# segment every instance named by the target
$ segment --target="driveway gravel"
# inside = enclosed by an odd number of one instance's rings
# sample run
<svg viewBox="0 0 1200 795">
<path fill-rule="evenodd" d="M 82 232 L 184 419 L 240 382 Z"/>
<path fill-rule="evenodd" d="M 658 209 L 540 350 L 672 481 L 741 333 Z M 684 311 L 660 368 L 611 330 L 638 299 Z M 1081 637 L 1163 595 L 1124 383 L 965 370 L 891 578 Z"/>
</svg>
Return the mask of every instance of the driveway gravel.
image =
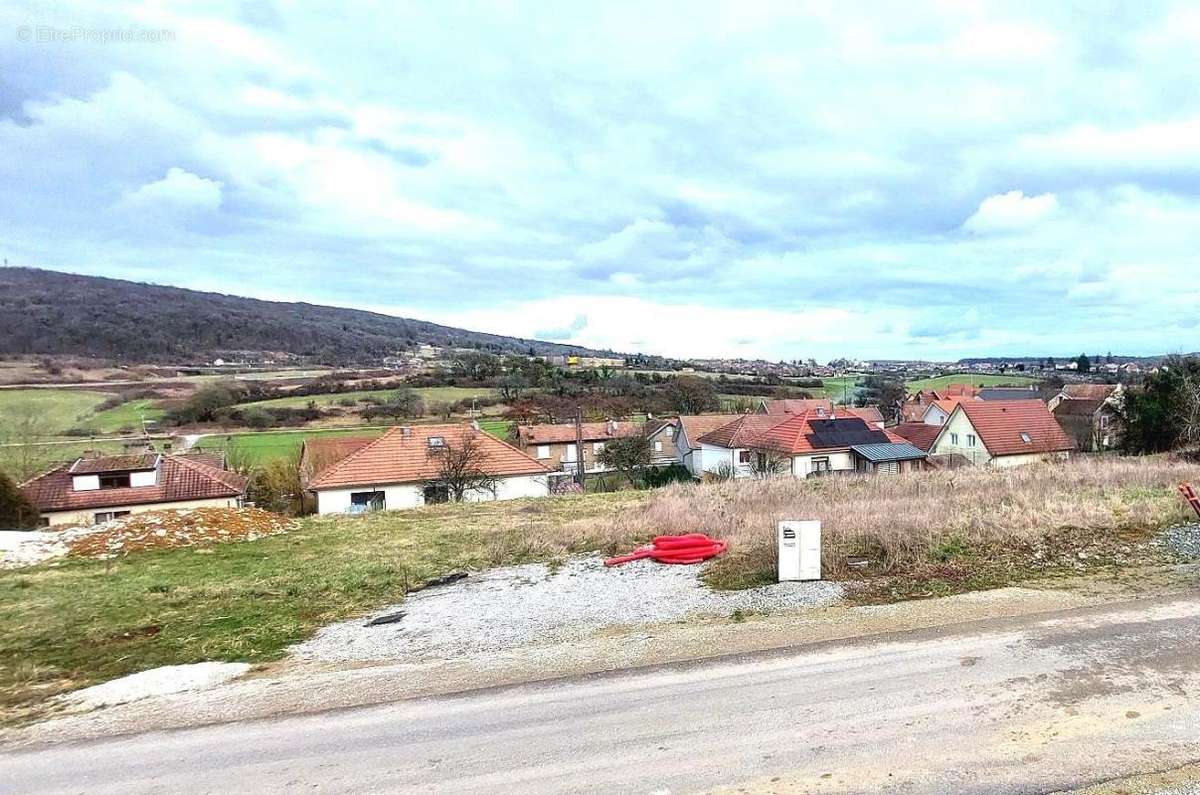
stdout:
<svg viewBox="0 0 1200 795">
<path fill-rule="evenodd" d="M 644 560 L 606 569 L 600 556 L 577 558 L 554 570 L 540 563 L 491 570 L 450 585 L 413 593 L 405 602 L 382 609 L 375 616 L 402 610 L 406 613 L 398 623 L 363 626 L 370 617 L 325 627 L 309 640 L 292 648 L 297 658 L 313 661 L 427 660 L 491 654 L 529 646 L 581 638 L 608 627 L 668 622 L 703 616 L 730 616 L 737 612 L 768 611 L 826 606 L 842 599 L 842 586 L 829 582 L 783 583 L 740 591 L 714 591 L 699 581 L 700 566 L 672 566 Z"/>
<path fill-rule="evenodd" d="M 1159 538 L 1159 543 L 1168 550 L 1187 560 L 1200 560 L 1200 522 L 1172 527 L 1163 531 Z"/>
</svg>

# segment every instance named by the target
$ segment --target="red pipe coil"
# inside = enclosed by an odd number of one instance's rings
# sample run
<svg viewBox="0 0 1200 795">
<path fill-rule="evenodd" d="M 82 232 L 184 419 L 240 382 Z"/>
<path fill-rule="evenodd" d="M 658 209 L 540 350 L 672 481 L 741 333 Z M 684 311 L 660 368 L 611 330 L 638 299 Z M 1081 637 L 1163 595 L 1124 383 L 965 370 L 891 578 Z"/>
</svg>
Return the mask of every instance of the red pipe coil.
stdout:
<svg viewBox="0 0 1200 795">
<path fill-rule="evenodd" d="M 641 547 L 628 554 L 611 558 L 603 562 L 607 568 L 640 559 L 649 558 L 661 563 L 674 564 L 695 564 L 724 553 L 728 546 L 727 540 L 713 539 L 701 533 L 673 536 L 656 536 L 651 545 Z"/>
</svg>

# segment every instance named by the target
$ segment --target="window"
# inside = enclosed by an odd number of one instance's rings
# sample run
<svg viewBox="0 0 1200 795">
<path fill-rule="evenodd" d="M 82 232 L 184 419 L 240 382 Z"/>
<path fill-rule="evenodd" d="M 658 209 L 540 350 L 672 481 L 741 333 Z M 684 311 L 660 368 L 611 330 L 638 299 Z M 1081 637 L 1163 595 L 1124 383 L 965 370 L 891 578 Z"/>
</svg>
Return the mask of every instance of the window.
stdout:
<svg viewBox="0 0 1200 795">
<path fill-rule="evenodd" d="M 432 448 L 441 448 L 445 446 L 445 442 L 444 437 L 438 436 L 432 436 L 428 438 L 428 446 Z"/>
<path fill-rule="evenodd" d="M 575 444 L 567 444 L 564 449 L 563 462 L 572 463 L 577 460 L 577 452 Z"/>
<path fill-rule="evenodd" d="M 385 509 L 386 504 L 384 492 L 378 491 L 367 491 L 363 492 L 355 492 L 351 494 L 351 502 L 349 512 L 355 514 L 386 510 Z"/>
<path fill-rule="evenodd" d="M 967 434 L 966 438 L 968 447 L 976 447 L 976 436 L 973 434 Z"/>
<path fill-rule="evenodd" d="M 605 443 L 603 442 L 594 442 L 593 445 L 593 453 L 598 454 L 604 449 Z"/>
<path fill-rule="evenodd" d="M 829 457 L 815 457 L 811 459 L 812 465 L 812 472 L 817 474 L 831 472 L 831 467 Z"/>
<path fill-rule="evenodd" d="M 1031 444 L 1031 438 L 1028 433 L 1022 432 L 1020 435 L 1021 440 L 1026 444 Z"/>
<path fill-rule="evenodd" d="M 663 441 L 654 441 L 654 452 L 663 452 Z"/>
<path fill-rule="evenodd" d="M 110 521 L 114 519 L 130 515 L 130 511 L 110 511 L 108 512 L 98 512 L 94 514 L 94 523 L 98 524 Z"/>
<path fill-rule="evenodd" d="M 40 528 L 48 528 L 50 525 L 50 519 L 47 517 L 40 517 L 37 526 Z"/>
<path fill-rule="evenodd" d="M 103 474 L 99 476 L 99 489 L 105 489 L 128 488 L 131 486 L 131 477 L 129 473 L 114 473 L 112 474 Z"/>
<path fill-rule="evenodd" d="M 431 504 L 445 503 L 449 502 L 449 491 L 448 486 L 441 484 L 432 484 L 424 488 L 424 503 Z"/>
<path fill-rule="evenodd" d="M 546 459 L 550 458 L 550 445 L 539 445 L 536 449 L 536 457 L 539 459 Z"/>
<path fill-rule="evenodd" d="M 738 464 L 747 464 L 751 463 L 752 458 L 752 454 L 750 450 L 739 450 L 738 453 Z"/>
<path fill-rule="evenodd" d="M 958 434 L 951 432 L 950 435 L 950 444 L 957 446 L 959 442 Z"/>
</svg>

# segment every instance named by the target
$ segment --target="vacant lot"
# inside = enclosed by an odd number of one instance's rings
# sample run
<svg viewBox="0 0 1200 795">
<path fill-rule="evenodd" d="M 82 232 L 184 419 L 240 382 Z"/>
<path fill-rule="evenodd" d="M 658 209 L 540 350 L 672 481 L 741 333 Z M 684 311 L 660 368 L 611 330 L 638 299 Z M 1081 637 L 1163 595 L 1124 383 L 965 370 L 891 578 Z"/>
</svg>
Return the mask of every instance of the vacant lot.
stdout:
<svg viewBox="0 0 1200 795">
<path fill-rule="evenodd" d="M 70 428 L 78 426 L 89 418 L 97 406 L 112 395 L 103 392 L 84 390 L 60 389 L 16 389 L 12 390 L 0 390 L 0 422 L 4 422 L 7 416 L 28 412 L 34 413 L 47 436 L 55 436 Z"/>
<path fill-rule="evenodd" d="M 951 384 L 967 384 L 975 386 L 1026 386 L 1037 383 L 1039 379 L 1030 376 L 1001 374 L 982 374 L 963 373 L 939 376 L 931 378 L 909 381 L 906 385 L 910 391 L 916 391 L 922 389 L 935 389 L 942 388 Z"/>
<path fill-rule="evenodd" d="M 397 391 L 398 387 L 393 389 L 349 391 L 344 393 L 287 397 L 242 404 L 246 406 L 281 407 L 304 407 L 311 401 L 322 407 L 335 405 L 344 400 L 360 401 L 366 399 L 385 400 Z M 427 405 L 438 402 L 454 402 L 475 397 L 492 397 L 497 394 L 496 390 L 485 387 L 422 387 L 414 388 L 413 392 L 421 397 Z"/>
<path fill-rule="evenodd" d="M 1088 460 L 1013 470 L 976 470 L 893 477 L 752 481 L 483 504 L 447 505 L 355 518 L 309 518 L 291 534 L 199 551 L 146 552 L 111 562 L 74 561 L 0 574 L 0 691 L 9 718 L 53 693 L 158 665 L 209 660 L 270 661 L 320 626 L 399 601 L 409 586 L 457 569 L 560 560 L 576 552 L 626 550 L 658 533 L 706 532 L 731 540 L 730 553 L 706 567 L 705 578 L 717 587 L 742 587 L 769 581 L 774 570 L 774 523 L 781 518 L 823 519 L 826 577 L 860 582 L 858 598 L 879 599 L 1004 585 L 1033 575 L 1150 563 L 1160 554 L 1148 543 L 1156 530 L 1188 518 L 1174 484 L 1200 478 L 1200 467 L 1155 459 Z M 851 556 L 867 562 L 865 570 L 847 566 Z"/>
<path fill-rule="evenodd" d="M 383 426 L 335 430 L 269 431 L 207 436 L 199 440 L 195 446 L 199 450 L 220 450 L 225 452 L 231 461 L 257 466 L 263 465 L 280 458 L 298 458 L 304 439 L 315 437 L 342 436 L 379 436 L 388 429 Z"/>
</svg>

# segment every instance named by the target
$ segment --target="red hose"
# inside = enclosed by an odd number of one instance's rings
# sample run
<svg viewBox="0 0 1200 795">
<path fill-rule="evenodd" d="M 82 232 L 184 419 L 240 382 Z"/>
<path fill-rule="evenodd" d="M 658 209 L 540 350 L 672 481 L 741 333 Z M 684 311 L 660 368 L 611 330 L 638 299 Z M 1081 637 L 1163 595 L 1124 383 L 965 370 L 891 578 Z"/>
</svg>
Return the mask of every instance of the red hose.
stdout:
<svg viewBox="0 0 1200 795">
<path fill-rule="evenodd" d="M 695 564 L 724 553 L 729 545 L 725 540 L 713 539 L 704 534 L 694 533 L 675 536 L 657 536 L 651 545 L 641 547 L 628 554 L 611 558 L 605 561 L 604 565 L 610 567 L 644 558 L 650 558 L 660 563 L 675 564 Z"/>
</svg>

